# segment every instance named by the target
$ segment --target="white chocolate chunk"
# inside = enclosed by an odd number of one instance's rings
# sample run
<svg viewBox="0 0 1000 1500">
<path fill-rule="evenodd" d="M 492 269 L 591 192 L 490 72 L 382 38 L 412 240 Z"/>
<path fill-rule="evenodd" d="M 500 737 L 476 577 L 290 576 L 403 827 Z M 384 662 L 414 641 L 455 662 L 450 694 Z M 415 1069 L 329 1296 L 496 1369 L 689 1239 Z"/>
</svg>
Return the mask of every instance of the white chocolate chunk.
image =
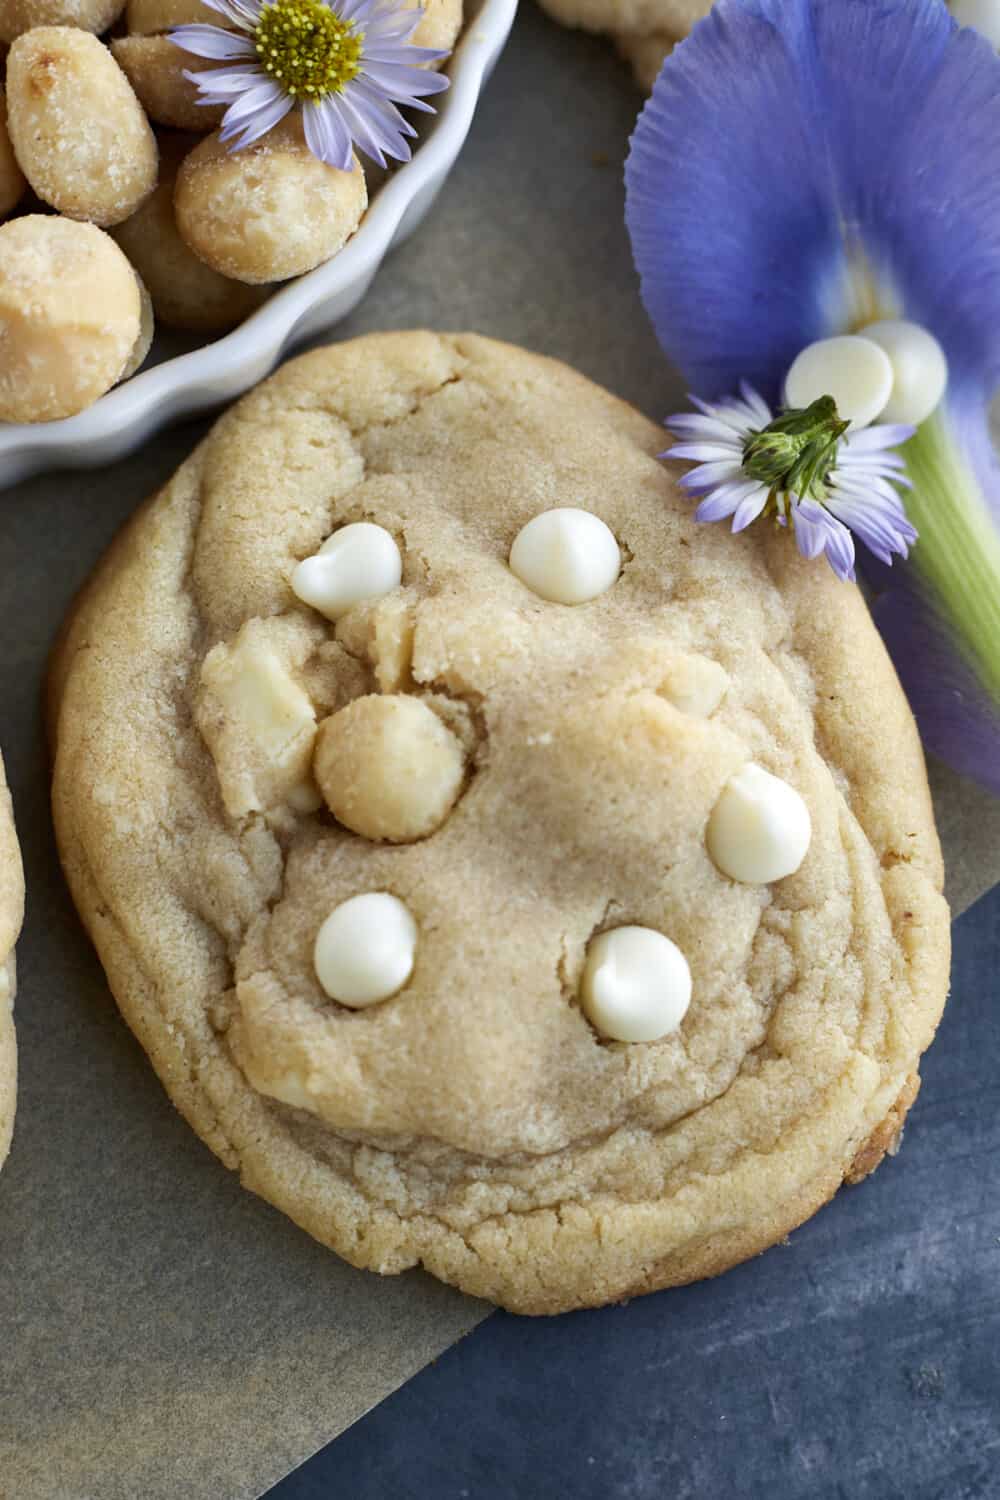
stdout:
<svg viewBox="0 0 1000 1500">
<path fill-rule="evenodd" d="M 320 984 L 329 997 L 352 1009 L 361 1009 L 384 1000 L 398 992 L 412 975 L 417 941 L 417 929 L 412 915 L 400 900 L 384 891 L 356 896 L 339 905 L 321 926 L 315 942 L 314 967 Z"/>
<path fill-rule="evenodd" d="M 311 762 L 316 730 L 315 712 L 309 698 L 290 673 L 280 655 L 259 629 L 253 628 L 260 622 L 249 622 L 232 643 L 215 646 L 204 661 L 196 710 L 197 724 L 214 759 L 223 800 L 230 815 L 238 818 L 288 802 L 298 811 L 314 810 L 320 803 L 311 780 Z"/>
<path fill-rule="evenodd" d="M 635 1043 L 656 1041 L 678 1029 L 690 1005 L 692 986 L 690 968 L 684 955 L 674 943 L 656 930 L 628 925 L 599 935 L 589 945 L 581 989 L 583 1011 L 599 1033 L 612 1040 Z"/>
<path fill-rule="evenodd" d="M 795 873 L 803 862 L 811 841 L 812 829 L 809 811 L 800 794 L 786 782 L 774 776 L 755 763 L 748 763 L 730 779 L 719 798 L 710 817 L 707 830 L 707 845 L 710 856 L 721 872 L 737 882 L 748 884 L 765 884 L 781 880 Z"/>
<path fill-rule="evenodd" d="M 401 843 L 428 836 L 443 824 L 459 794 L 464 777 L 465 756 L 458 738 L 423 701 L 400 695 L 370 695 L 357 699 L 322 722 L 316 739 L 314 773 L 332 814 L 345 826 L 365 838 Z"/>
<path fill-rule="evenodd" d="M 953 14 L 960 25 L 972 27 L 979 31 L 995 48 L 1000 49 L 1000 0 L 953 0 L 952 7 Z"/>
<path fill-rule="evenodd" d="M 729 679 L 724 669 L 715 662 L 704 657 L 682 656 L 672 664 L 659 688 L 659 693 L 683 713 L 696 718 L 709 718 L 716 712 L 728 691 Z"/>
<path fill-rule="evenodd" d="M 391 534 L 381 526 L 363 522 L 350 524 L 335 532 L 323 545 L 318 554 L 299 563 L 292 576 L 291 586 L 298 598 L 334 622 L 359 602 L 385 596 L 400 585 L 402 574 L 402 559 L 399 548 Z"/>
<path fill-rule="evenodd" d="M 939 342 L 928 330 L 913 322 L 889 320 L 870 325 L 863 330 L 863 336 L 875 342 L 885 351 L 892 365 L 894 378 L 892 394 L 881 415 L 881 421 L 916 426 L 925 421 L 939 406 L 947 387 L 949 375 L 947 358 Z"/>
<path fill-rule="evenodd" d="M 582 509 L 566 507 L 545 511 L 528 522 L 517 535 L 510 551 L 509 566 L 516 577 L 537 595 L 550 602 L 572 605 L 588 602 L 609 590 L 618 577 L 621 566 L 621 553 L 614 535 L 599 517 Z"/>
<path fill-rule="evenodd" d="M 883 412 L 892 394 L 893 386 L 892 364 L 884 349 L 870 339 L 854 336 L 843 336 L 820 341 L 809 346 L 798 357 L 787 374 L 785 392 L 786 405 L 793 408 L 805 408 L 823 396 L 832 396 L 842 419 L 850 420 L 852 429 L 867 427 Z"/>
</svg>

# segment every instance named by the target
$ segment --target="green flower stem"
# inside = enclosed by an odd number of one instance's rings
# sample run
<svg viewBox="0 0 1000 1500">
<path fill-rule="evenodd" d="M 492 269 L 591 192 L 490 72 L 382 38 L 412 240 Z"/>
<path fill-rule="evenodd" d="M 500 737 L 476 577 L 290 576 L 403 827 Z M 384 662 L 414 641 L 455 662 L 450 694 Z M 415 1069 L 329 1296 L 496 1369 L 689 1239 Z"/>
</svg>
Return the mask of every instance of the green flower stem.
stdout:
<svg viewBox="0 0 1000 1500">
<path fill-rule="evenodd" d="M 984 501 L 979 484 L 958 449 L 942 410 L 922 425 L 902 450 L 914 488 L 905 497 L 908 516 L 920 534 L 910 561 L 957 635 L 960 645 L 989 695 L 1000 703 L 1000 533 Z"/>
</svg>

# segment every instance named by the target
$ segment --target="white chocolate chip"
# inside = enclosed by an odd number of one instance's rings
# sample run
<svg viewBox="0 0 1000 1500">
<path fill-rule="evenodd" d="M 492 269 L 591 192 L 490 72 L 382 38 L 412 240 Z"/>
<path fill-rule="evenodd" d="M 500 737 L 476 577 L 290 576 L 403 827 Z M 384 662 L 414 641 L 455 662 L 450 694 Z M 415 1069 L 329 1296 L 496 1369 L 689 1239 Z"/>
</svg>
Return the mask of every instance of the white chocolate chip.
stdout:
<svg viewBox="0 0 1000 1500">
<path fill-rule="evenodd" d="M 974 27 L 996 48 L 1000 49 L 1000 0 L 953 0 L 952 6 L 953 14 L 960 25 Z"/>
<path fill-rule="evenodd" d="M 416 924 L 406 906 L 390 893 L 378 892 L 356 896 L 339 905 L 321 926 L 315 942 L 314 965 L 319 983 L 329 997 L 352 1009 L 361 1009 L 389 998 L 402 988 L 412 974 L 417 940 Z"/>
<path fill-rule="evenodd" d="M 911 322 L 889 320 L 870 325 L 863 330 L 863 336 L 875 342 L 885 351 L 892 365 L 894 378 L 892 395 L 881 415 L 881 421 L 916 426 L 925 421 L 938 407 L 945 393 L 949 375 L 947 358 L 937 339 L 922 326 Z"/>
<path fill-rule="evenodd" d="M 621 571 L 621 553 L 614 535 L 601 519 L 588 511 L 566 506 L 543 512 L 525 525 L 514 540 L 509 557 L 509 566 L 516 577 L 537 595 L 550 602 L 574 606 L 592 600 L 611 588 Z"/>
<path fill-rule="evenodd" d="M 598 935 L 589 945 L 581 989 L 583 1011 L 599 1033 L 612 1040 L 635 1043 L 656 1041 L 678 1029 L 690 1005 L 692 985 L 690 970 L 683 952 L 663 934 L 645 927 L 627 926 Z"/>
<path fill-rule="evenodd" d="M 785 397 L 788 407 L 805 408 L 823 396 L 833 396 L 841 419 L 850 420 L 853 429 L 866 427 L 880 416 L 893 393 L 893 368 L 886 351 L 870 339 L 854 336 L 843 336 L 820 341 L 809 346 L 795 360 L 786 378 Z"/>
<path fill-rule="evenodd" d="M 707 845 L 710 856 L 721 872 L 736 881 L 747 884 L 766 884 L 786 878 L 799 870 L 809 848 L 812 832 L 810 813 L 800 794 L 786 782 L 774 776 L 755 763 L 749 763 L 730 779 L 719 798 L 710 817 L 707 830 Z"/>
<path fill-rule="evenodd" d="M 465 757 L 462 745 L 449 727 L 421 700 L 400 695 L 370 695 L 357 699 L 322 722 L 318 733 L 314 758 L 314 773 L 331 812 L 342 824 L 365 838 L 401 843 L 426 837 L 442 825 L 459 795 L 464 777 Z"/>
<path fill-rule="evenodd" d="M 391 534 L 381 526 L 363 522 L 346 525 L 331 536 L 316 555 L 301 562 L 292 575 L 291 586 L 298 598 L 334 622 L 358 603 L 384 596 L 399 586 L 402 576 L 402 560 L 399 548 Z"/>
</svg>

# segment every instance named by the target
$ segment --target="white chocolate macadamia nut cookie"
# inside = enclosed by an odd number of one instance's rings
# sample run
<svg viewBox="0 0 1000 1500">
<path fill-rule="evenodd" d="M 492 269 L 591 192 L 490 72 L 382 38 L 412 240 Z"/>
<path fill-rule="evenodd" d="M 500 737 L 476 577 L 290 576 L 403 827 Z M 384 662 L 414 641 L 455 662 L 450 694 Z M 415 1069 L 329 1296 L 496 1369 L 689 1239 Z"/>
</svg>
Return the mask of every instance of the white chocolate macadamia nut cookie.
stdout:
<svg viewBox="0 0 1000 1500">
<path fill-rule="evenodd" d="M 118 18 L 124 7 L 124 0 L 0 0 L 0 41 L 10 43 L 23 33 L 34 28 L 49 27 L 72 27 L 97 35 L 106 31 Z"/>
<path fill-rule="evenodd" d="M 7 106 L 10 137 L 19 164 L 36 195 L 63 215 L 107 227 L 128 218 L 154 189 L 157 171 L 157 147 L 151 128 L 127 80 L 104 45 L 87 32 L 68 27 L 40 27 L 22 35 L 11 48 L 7 64 Z"/>
<path fill-rule="evenodd" d="M 679 41 L 686 37 L 695 23 L 709 13 L 714 0 L 540 0 L 544 8 L 558 21 L 567 26 L 610 36 L 616 41 L 619 51 L 631 63 L 640 87 L 649 92 L 666 56 Z"/>
<path fill-rule="evenodd" d="M 263 138 L 235 154 L 213 133 L 183 161 L 175 185 L 175 211 L 179 231 L 196 256 L 222 275 L 251 284 L 279 281 L 303 274 L 335 255 L 356 230 L 367 204 L 364 172 L 355 157 L 353 172 L 342 172 L 321 162 L 307 148 L 299 116 L 289 116 Z"/>
<path fill-rule="evenodd" d="M 4 777 L 3 761 L 0 757 L 0 1167 L 6 1158 L 12 1137 L 16 1098 L 16 1052 L 13 1013 L 16 985 L 14 945 L 20 929 L 24 906 L 24 890 L 23 875 L 10 798 Z"/>
<path fill-rule="evenodd" d="M 122 378 L 142 336 L 142 300 L 139 282 L 128 261 L 109 236 L 95 226 L 53 216 L 29 215 L 0 225 L 0 421 L 39 422 L 70 416 L 88 407 Z"/>
<path fill-rule="evenodd" d="M 391 1274 L 419 1264 L 465 1290 L 532 1314 L 600 1304 L 719 1272 L 781 1240 L 840 1187 L 869 1173 L 896 1141 L 945 1000 L 950 946 L 940 855 L 916 727 L 861 596 L 767 528 L 739 537 L 700 525 L 660 452 L 663 430 L 561 364 L 475 336 L 396 332 L 337 344 L 290 363 L 231 410 L 110 551 L 67 625 L 52 673 L 55 761 L 53 805 L 64 868 L 120 1003 L 179 1108 L 240 1179 L 355 1264 Z M 600 593 L 567 607 L 527 588 L 507 565 L 515 537 L 537 516 L 564 507 L 596 517 L 617 541 L 623 564 Z M 353 525 L 380 527 L 399 547 L 398 581 L 318 610 L 291 586 L 298 564 Z"/>
<path fill-rule="evenodd" d="M 219 275 L 193 253 L 181 236 L 176 226 L 173 196 L 176 171 L 193 143 L 190 138 L 165 136 L 161 138 L 159 179 L 156 189 L 134 215 L 110 232 L 148 288 L 157 321 L 167 326 L 195 331 L 215 332 L 236 326 L 260 306 L 271 289 L 252 286 Z"/>
</svg>

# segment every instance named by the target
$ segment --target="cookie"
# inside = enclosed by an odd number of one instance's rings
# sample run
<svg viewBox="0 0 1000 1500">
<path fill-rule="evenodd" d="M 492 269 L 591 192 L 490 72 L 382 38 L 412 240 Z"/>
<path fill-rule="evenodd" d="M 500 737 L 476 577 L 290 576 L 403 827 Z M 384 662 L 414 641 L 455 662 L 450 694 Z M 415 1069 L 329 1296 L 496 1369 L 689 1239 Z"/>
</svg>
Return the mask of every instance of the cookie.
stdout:
<svg viewBox="0 0 1000 1500">
<path fill-rule="evenodd" d="M 713 0 L 541 0 L 544 9 L 563 25 L 611 36 L 622 55 L 631 64 L 640 87 L 649 92 L 666 56 L 678 42 L 688 35 L 694 24 L 710 11 Z"/>
<path fill-rule="evenodd" d="M 16 984 L 14 945 L 19 932 L 23 915 L 24 891 L 21 861 L 15 832 L 11 802 L 4 777 L 3 762 L 0 758 L 0 1167 L 8 1154 L 13 1128 L 16 1099 L 16 1052 L 13 1013 Z"/>
<path fill-rule="evenodd" d="M 529 1314 L 600 1304 L 716 1273 L 780 1240 L 842 1185 L 870 1171 L 897 1138 L 946 997 L 950 945 L 940 854 L 915 725 L 860 594 L 764 528 L 739 538 L 697 524 L 673 472 L 657 460 L 663 430 L 563 365 L 477 336 L 375 335 L 298 358 L 237 405 L 117 540 L 73 612 L 53 664 L 54 807 L 63 867 L 120 1006 L 181 1112 L 241 1180 L 355 1265 L 391 1274 L 419 1265 L 467 1291 Z"/>
</svg>

